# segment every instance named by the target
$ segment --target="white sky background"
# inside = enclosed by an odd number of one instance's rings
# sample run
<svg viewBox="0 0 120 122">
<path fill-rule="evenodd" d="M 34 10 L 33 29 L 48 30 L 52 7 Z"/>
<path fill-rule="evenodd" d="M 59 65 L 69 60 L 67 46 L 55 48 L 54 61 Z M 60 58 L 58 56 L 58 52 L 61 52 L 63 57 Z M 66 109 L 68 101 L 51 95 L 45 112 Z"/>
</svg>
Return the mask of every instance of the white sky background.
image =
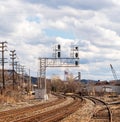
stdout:
<svg viewBox="0 0 120 122">
<path fill-rule="evenodd" d="M 0 41 L 8 41 L 7 47 L 8 51 L 4 53 L 6 53 L 6 57 L 10 60 L 9 55 L 9 51 L 16 49 L 17 59 L 20 63 L 20 64 L 25 66 L 27 71 L 29 67 L 31 70 L 31 75 L 36 76 L 38 69 L 38 57 L 52 57 L 52 47 L 56 44 L 61 44 L 63 47 L 63 54 L 69 50 L 71 43 L 75 43 L 79 46 L 80 60 L 80 68 L 73 69 L 69 68 L 70 72 L 72 72 L 76 77 L 77 72 L 81 72 L 82 76 L 80 77 L 87 79 L 102 80 L 106 80 L 113 79 L 112 73 L 109 65 L 112 64 L 117 73 L 119 79 L 120 71 L 120 11 L 120 1 L 116 0 L 75 0 L 71 1 L 67 0 L 0 0 Z M 56 68 L 47 70 L 47 77 L 49 77 L 53 74 L 61 75 L 63 76 L 65 68 L 57 69 Z"/>
</svg>

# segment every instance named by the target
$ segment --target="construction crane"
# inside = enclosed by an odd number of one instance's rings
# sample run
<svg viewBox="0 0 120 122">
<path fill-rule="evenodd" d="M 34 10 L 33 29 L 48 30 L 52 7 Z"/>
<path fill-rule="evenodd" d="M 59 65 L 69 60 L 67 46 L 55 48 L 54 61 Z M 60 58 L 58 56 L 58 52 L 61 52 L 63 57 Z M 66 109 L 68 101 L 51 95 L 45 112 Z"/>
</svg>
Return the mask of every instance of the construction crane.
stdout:
<svg viewBox="0 0 120 122">
<path fill-rule="evenodd" d="M 111 63 L 110 66 L 113 76 L 116 82 L 118 79 L 116 73 L 116 72 L 113 67 Z"/>
</svg>

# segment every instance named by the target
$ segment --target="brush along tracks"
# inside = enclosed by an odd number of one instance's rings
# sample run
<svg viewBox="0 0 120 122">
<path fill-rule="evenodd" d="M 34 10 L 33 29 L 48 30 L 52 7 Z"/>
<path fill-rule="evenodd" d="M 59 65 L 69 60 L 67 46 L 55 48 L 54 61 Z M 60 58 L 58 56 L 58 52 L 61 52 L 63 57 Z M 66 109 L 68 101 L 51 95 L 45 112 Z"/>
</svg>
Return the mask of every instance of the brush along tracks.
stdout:
<svg viewBox="0 0 120 122">
<path fill-rule="evenodd" d="M 110 109 L 107 104 L 103 101 L 96 98 L 90 97 L 85 97 L 88 99 L 92 101 L 93 101 L 97 108 L 96 110 L 93 114 L 92 120 L 89 122 L 112 122 L 112 114 Z"/>
<path fill-rule="evenodd" d="M 77 98 L 71 99 L 73 98 L 69 98 L 68 100 L 64 98 L 62 98 L 56 101 L 45 104 L 28 107 L 15 110 L 10 110 L 5 112 L 1 112 L 0 115 L 0 122 L 40 122 L 38 121 L 43 122 L 52 122 L 60 120 L 65 117 L 74 112 L 79 108 L 81 104 L 81 100 Z M 47 110 L 45 110 L 43 112 L 43 108 Z M 60 103 L 62 104 L 63 102 L 63 105 L 60 105 Z M 57 107 L 54 106 L 56 105 Z M 47 109 L 50 108 L 52 109 Z"/>
</svg>

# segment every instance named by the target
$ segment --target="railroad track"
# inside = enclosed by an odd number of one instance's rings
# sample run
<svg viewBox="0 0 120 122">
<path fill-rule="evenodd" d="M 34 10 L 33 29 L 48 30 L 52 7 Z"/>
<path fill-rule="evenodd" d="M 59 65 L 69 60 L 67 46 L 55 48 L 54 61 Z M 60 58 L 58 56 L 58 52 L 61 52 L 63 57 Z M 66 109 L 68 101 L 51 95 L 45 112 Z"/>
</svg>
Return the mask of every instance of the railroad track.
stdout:
<svg viewBox="0 0 120 122">
<path fill-rule="evenodd" d="M 101 122 L 112 122 L 112 114 L 110 109 L 107 104 L 103 101 L 99 99 L 92 97 L 84 97 L 92 101 L 92 103 L 93 101 L 96 106 L 99 105 L 100 107 L 100 109 L 96 111 L 93 115 L 92 121 L 93 120 L 95 120 L 95 122 L 98 122 L 96 121 Z"/>
<path fill-rule="evenodd" d="M 40 104 L 32 106 L 16 109 L 6 111 L 2 112 L 0 112 L 0 122 L 57 122 L 62 119 L 66 117 L 70 114 L 74 112 L 79 109 L 79 108 L 82 104 L 83 103 L 83 99 L 77 98 L 74 96 L 73 98 L 69 98 L 67 101 L 67 98 L 65 96 L 61 96 L 63 97 L 59 97 L 61 98 L 54 101 L 48 103 Z M 66 103 L 68 104 L 65 104 Z M 60 105 L 61 104 L 63 105 Z M 56 106 L 58 107 L 55 107 Z M 51 109 L 48 109 L 49 108 Z"/>
<path fill-rule="evenodd" d="M 74 99 L 74 101 L 67 105 L 62 107 L 51 110 L 46 112 L 31 116 L 30 117 L 22 118 L 18 120 L 14 121 L 15 122 L 57 122 L 61 120 L 69 115 L 79 109 L 79 108 L 82 104 L 81 105 L 81 100 L 77 98 L 78 99 Z"/>
<path fill-rule="evenodd" d="M 114 122 L 120 122 L 120 102 L 112 102 L 107 104 L 110 106 L 112 113 L 112 118 Z"/>
<path fill-rule="evenodd" d="M 37 113 L 38 109 L 40 111 L 42 109 L 52 106 L 59 104 L 65 101 L 67 99 L 63 98 L 59 98 L 61 99 L 58 99 L 54 101 L 46 103 L 36 105 L 22 108 L 15 109 L 6 111 L 0 112 L 0 122 L 9 122 L 15 120 L 16 120 L 16 117 L 18 119 L 23 117 L 27 114 L 33 113 Z"/>
</svg>

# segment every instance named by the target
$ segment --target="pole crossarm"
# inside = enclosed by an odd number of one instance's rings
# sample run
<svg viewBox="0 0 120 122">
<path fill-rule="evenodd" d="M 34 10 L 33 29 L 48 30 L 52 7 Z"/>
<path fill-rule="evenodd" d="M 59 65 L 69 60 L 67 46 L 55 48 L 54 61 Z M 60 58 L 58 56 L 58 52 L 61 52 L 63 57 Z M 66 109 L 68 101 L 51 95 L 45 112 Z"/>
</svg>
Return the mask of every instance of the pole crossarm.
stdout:
<svg viewBox="0 0 120 122">
<path fill-rule="evenodd" d="M 46 60 L 46 67 L 79 67 L 79 58 L 40 58 L 38 59 L 42 59 Z"/>
</svg>

